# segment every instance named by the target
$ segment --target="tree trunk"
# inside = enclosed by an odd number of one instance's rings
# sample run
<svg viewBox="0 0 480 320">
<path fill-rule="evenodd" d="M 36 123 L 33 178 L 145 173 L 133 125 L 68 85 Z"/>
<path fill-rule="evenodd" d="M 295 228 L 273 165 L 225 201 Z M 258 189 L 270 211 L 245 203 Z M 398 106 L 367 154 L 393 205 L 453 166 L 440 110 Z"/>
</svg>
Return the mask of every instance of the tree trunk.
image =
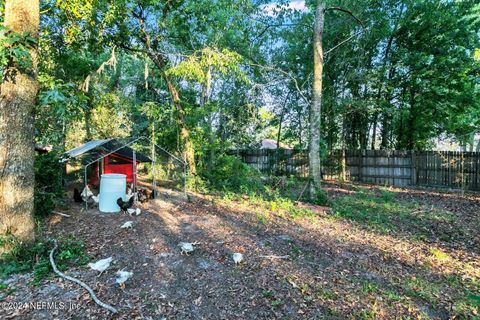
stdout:
<svg viewBox="0 0 480 320">
<path fill-rule="evenodd" d="M 281 135 L 282 125 L 284 118 L 286 106 L 287 105 L 290 94 L 290 91 L 287 95 L 284 103 L 281 110 L 281 114 L 279 120 L 279 128 L 277 134 L 277 139 L 276 146 L 277 144 L 277 149 L 280 149 L 280 145 Z"/>
<path fill-rule="evenodd" d="M 310 195 L 312 199 L 315 197 L 317 189 L 321 188 L 321 173 L 320 150 L 321 113 L 322 95 L 323 57 L 323 53 L 322 40 L 324 25 L 325 5 L 323 1 L 318 0 L 315 15 L 313 49 L 314 61 L 313 84 L 313 95 L 312 104 L 310 112 L 310 131 L 309 154 Z"/>
<path fill-rule="evenodd" d="M 12 235 L 22 242 L 34 241 L 34 223 L 33 219 L 34 199 L 34 106 L 38 91 L 37 72 L 38 61 L 36 48 L 32 48 L 30 52 L 32 67 L 26 70 L 14 64 L 11 60 L 5 71 L 5 75 L 0 88 L 0 235 Z M 11 30 L 18 33 L 27 32 L 34 38 L 38 40 L 39 24 L 39 0 L 6 0 L 5 5 L 5 14 L 4 25 Z M 7 251 L 12 248 L 2 247 L 0 252 Z"/>
<path fill-rule="evenodd" d="M 475 133 L 471 133 L 469 136 L 469 143 L 468 141 L 469 147 L 469 152 L 473 152 L 475 141 Z"/>
<path fill-rule="evenodd" d="M 303 130 L 302 121 L 302 113 L 300 109 L 297 109 L 298 123 L 298 129 L 299 127 L 298 134 L 298 142 L 301 149 L 303 149 L 304 148 L 302 134 Z"/>
<path fill-rule="evenodd" d="M 196 175 L 195 153 L 193 144 L 190 137 L 190 133 L 185 120 L 185 111 L 182 105 L 179 93 L 177 89 L 169 76 L 166 74 L 164 69 L 166 65 L 166 57 L 159 53 L 151 49 L 149 35 L 145 32 L 143 19 L 139 19 L 142 32 L 145 34 L 144 42 L 146 46 L 148 56 L 160 71 L 162 77 L 165 81 L 173 103 L 177 111 L 177 118 L 176 120 L 180 130 L 179 134 L 182 147 L 183 158 L 187 165 L 188 165 L 189 171 L 192 175 Z"/>
<path fill-rule="evenodd" d="M 177 123 L 180 129 L 180 138 L 182 146 L 183 158 L 186 162 L 189 168 L 189 173 L 196 176 L 196 167 L 194 155 L 194 149 L 192 141 L 191 141 L 189 129 L 187 127 L 185 119 L 185 112 L 181 103 L 180 97 L 177 90 L 174 85 L 170 78 L 162 71 L 162 75 L 167 84 L 168 89 L 172 99 L 173 103 L 176 108 L 178 115 L 177 119 Z"/>
<path fill-rule="evenodd" d="M 385 93 L 384 99 L 387 107 L 389 110 L 384 110 L 384 113 L 382 121 L 381 144 L 381 149 L 386 149 L 390 147 L 390 142 L 392 134 L 391 128 L 392 116 L 390 109 L 390 107 L 392 96 L 392 88 L 388 88 L 391 87 L 387 85 L 387 89 Z M 389 69 L 388 83 L 390 83 L 395 75 L 396 71 L 395 66 Z"/>
<path fill-rule="evenodd" d="M 210 171 L 213 170 L 215 159 L 215 141 L 213 123 L 213 117 L 211 109 L 208 116 L 208 132 L 209 150 L 208 167 Z M 210 95 L 212 84 L 212 76 L 211 67 L 209 67 L 206 74 L 206 82 L 203 87 L 202 94 L 201 105 L 205 108 L 209 102 Z"/>
<path fill-rule="evenodd" d="M 414 150 L 414 149 L 416 145 L 415 137 L 416 123 L 416 116 L 417 118 L 416 111 L 415 98 L 416 94 L 414 85 L 415 81 L 413 79 L 412 84 L 410 90 L 410 111 L 408 119 L 408 123 L 407 144 L 407 150 Z"/>
<path fill-rule="evenodd" d="M 88 102 L 88 109 L 84 110 L 85 131 L 86 133 L 86 141 L 91 141 L 92 139 L 91 120 L 92 113 L 91 104 L 92 103 Z"/>
<path fill-rule="evenodd" d="M 376 146 L 376 133 L 377 129 L 378 113 L 375 113 L 372 128 L 372 134 L 371 149 L 374 150 L 375 150 Z"/>
<path fill-rule="evenodd" d="M 399 16 L 395 23 L 394 27 L 390 36 L 385 50 L 384 57 L 381 70 L 381 75 L 379 79 L 379 87 L 377 95 L 377 103 L 381 101 L 382 93 L 385 81 L 384 80 L 384 70 L 387 65 L 391 48 L 396 34 L 401 15 L 402 15 L 404 5 L 402 4 L 399 14 Z M 384 113 L 381 138 L 381 149 L 387 149 L 387 130 L 389 119 L 386 111 Z M 372 150 L 376 149 L 375 148 L 376 140 L 376 131 L 378 122 L 378 118 L 379 112 L 376 112 L 374 118 L 374 127 L 372 141 Z M 391 65 L 389 72 L 388 80 L 390 81 L 393 76 L 394 71 L 394 67 Z"/>
<path fill-rule="evenodd" d="M 406 150 L 405 146 L 406 146 L 405 140 L 404 135 L 405 137 L 404 130 L 404 124 L 406 120 L 404 118 L 404 111 L 403 109 L 405 105 L 407 105 L 406 99 L 406 95 L 408 87 L 408 83 L 404 82 L 402 86 L 402 90 L 400 95 L 398 96 L 402 97 L 402 99 L 399 103 L 400 107 L 398 111 L 399 115 L 399 116 L 398 133 L 396 133 L 396 148 L 399 150 Z M 393 126 L 391 125 L 392 129 L 390 131 L 391 135 L 390 140 L 393 140 Z"/>
</svg>

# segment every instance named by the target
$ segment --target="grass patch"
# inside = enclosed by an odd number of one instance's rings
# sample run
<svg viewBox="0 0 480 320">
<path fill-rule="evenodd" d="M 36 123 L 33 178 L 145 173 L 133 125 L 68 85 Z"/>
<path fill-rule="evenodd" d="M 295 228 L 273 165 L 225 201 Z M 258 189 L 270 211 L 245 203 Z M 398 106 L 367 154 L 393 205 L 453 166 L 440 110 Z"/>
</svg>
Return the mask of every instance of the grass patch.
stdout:
<svg viewBox="0 0 480 320">
<path fill-rule="evenodd" d="M 269 290 L 263 290 L 262 292 L 262 296 L 265 298 L 272 298 L 273 296 L 273 292 Z"/>
<path fill-rule="evenodd" d="M 395 199 L 395 193 L 386 189 L 382 188 L 380 190 L 380 196 L 384 202 L 389 203 L 393 202 Z"/>
<path fill-rule="evenodd" d="M 429 251 L 433 258 L 434 258 L 439 261 L 443 261 L 451 259 L 451 257 L 446 253 L 439 249 L 435 248 L 431 248 Z"/>
<path fill-rule="evenodd" d="M 275 306 L 279 306 L 283 304 L 284 303 L 280 300 L 273 300 L 272 302 L 271 300 L 271 305 L 275 307 Z"/>
<path fill-rule="evenodd" d="M 265 193 L 261 194 L 253 192 L 246 195 L 244 194 L 238 194 L 231 192 L 226 192 L 222 194 L 222 200 L 228 204 L 232 204 L 235 202 L 240 202 L 247 206 L 256 206 L 256 215 L 259 221 L 263 224 L 267 224 L 269 219 L 269 214 L 275 214 L 276 216 L 284 218 L 289 217 L 293 219 L 312 218 L 316 217 L 316 215 L 312 210 L 305 208 L 299 208 L 294 201 L 279 194 L 279 192 L 269 190 Z"/>
<path fill-rule="evenodd" d="M 441 290 L 440 285 L 434 282 L 419 278 L 413 277 L 405 283 L 405 294 L 410 297 L 416 298 L 420 298 L 428 302 L 433 305 L 436 305 L 436 297 L 440 294 Z"/>
<path fill-rule="evenodd" d="M 343 196 L 336 199 L 333 203 L 333 218 L 347 219 L 385 234 L 398 233 L 402 233 L 415 240 L 422 241 L 429 239 L 434 234 L 440 239 L 444 241 L 454 241 L 459 237 L 463 237 L 463 230 L 461 226 L 455 225 L 455 221 L 453 215 L 446 211 L 434 209 L 426 209 L 418 204 L 402 202 L 395 199 L 395 193 L 381 188 L 380 192 L 363 188 L 358 188 L 355 194 Z M 452 223 L 456 229 L 456 233 L 452 235 L 451 230 Z M 436 252 L 440 258 L 442 256 L 440 252 Z"/>
<path fill-rule="evenodd" d="M 476 296 L 472 295 L 473 296 L 468 296 L 454 302 L 452 309 L 458 316 L 463 316 L 470 315 L 471 319 L 480 319 L 479 311 L 480 303 L 480 296 Z"/>
<path fill-rule="evenodd" d="M 53 241 L 40 238 L 32 245 L 27 245 L 19 243 L 13 246 L 10 252 L 2 255 L 0 258 L 0 277 L 5 278 L 14 273 L 29 272 L 33 272 L 33 283 L 38 286 L 53 270 L 51 267 L 49 259 L 49 253 L 53 246 Z M 73 237 L 59 238 L 59 246 L 55 260 L 59 270 L 63 271 L 73 266 L 86 265 L 90 259 L 86 253 L 85 246 L 82 242 Z"/>
<path fill-rule="evenodd" d="M 480 304 L 480 287 L 477 281 L 472 282 L 463 280 L 457 276 L 450 276 L 437 279 L 432 279 L 412 277 L 402 284 L 399 284 L 402 297 L 392 291 L 391 293 L 384 290 L 383 295 L 392 301 L 400 301 L 404 302 L 410 298 L 420 299 L 428 303 L 430 308 L 435 309 L 441 304 L 442 298 L 447 291 L 453 302 L 452 309 L 456 316 L 460 319 L 478 319 Z"/>
<path fill-rule="evenodd" d="M 404 207 L 399 206 L 395 202 L 387 201 L 382 197 L 377 197 L 374 193 L 364 189 L 360 189 L 353 195 L 337 198 L 333 204 L 333 208 L 334 216 L 338 218 L 344 218 L 370 226 L 382 232 L 388 232 L 395 229 L 395 225 L 394 221 L 400 219 L 407 219 L 408 214 Z"/>
<path fill-rule="evenodd" d="M 379 287 L 375 283 L 369 282 L 364 282 L 362 285 L 362 292 L 366 294 L 374 293 L 379 291 Z"/>
<path fill-rule="evenodd" d="M 398 302 L 403 300 L 402 298 L 399 294 L 392 290 L 388 289 L 382 291 L 382 295 L 386 298 L 389 303 Z"/>
<path fill-rule="evenodd" d="M 0 283 L 0 291 L 1 295 L 0 301 L 4 298 L 11 294 L 11 293 L 15 292 L 16 288 L 3 283 Z"/>
<path fill-rule="evenodd" d="M 376 317 L 376 312 L 373 310 L 369 309 L 365 309 L 356 313 L 355 316 L 359 319 L 367 320 L 370 319 L 375 319 Z"/>
<path fill-rule="evenodd" d="M 283 301 L 277 298 L 275 298 L 274 293 L 273 291 L 269 290 L 263 290 L 262 293 L 262 297 L 270 301 L 270 305 L 274 307 L 275 307 L 279 306 L 283 304 Z"/>
<path fill-rule="evenodd" d="M 333 290 L 326 288 L 320 288 L 319 290 L 318 288 L 317 295 L 318 297 L 327 300 L 334 300 L 338 298 L 338 296 Z"/>
<path fill-rule="evenodd" d="M 265 214 L 258 212 L 256 214 L 257 218 L 261 224 L 262 223 L 264 225 L 268 224 L 268 216 Z"/>
<path fill-rule="evenodd" d="M 305 200 L 306 202 L 310 202 L 317 205 L 326 206 L 330 206 L 331 204 L 331 202 L 326 192 L 322 189 L 317 189 L 315 198 L 312 202 L 309 198 L 308 200 L 308 195 L 305 196 L 307 197 Z"/>
<path fill-rule="evenodd" d="M 312 218 L 316 217 L 315 213 L 311 210 L 303 208 L 292 207 L 288 212 L 291 218 L 294 219 L 308 218 Z"/>
</svg>

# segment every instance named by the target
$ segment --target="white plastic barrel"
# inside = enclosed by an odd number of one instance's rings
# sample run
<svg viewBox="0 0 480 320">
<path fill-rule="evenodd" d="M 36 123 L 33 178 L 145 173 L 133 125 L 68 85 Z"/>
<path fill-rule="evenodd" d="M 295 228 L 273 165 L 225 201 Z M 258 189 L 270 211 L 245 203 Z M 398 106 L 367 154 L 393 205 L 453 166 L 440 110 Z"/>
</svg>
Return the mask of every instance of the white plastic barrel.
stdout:
<svg viewBox="0 0 480 320">
<path fill-rule="evenodd" d="M 119 212 L 120 208 L 117 204 L 117 199 L 121 197 L 124 201 L 126 197 L 126 175 L 122 174 L 102 174 L 100 182 L 99 201 L 99 211 L 107 213 Z"/>
</svg>

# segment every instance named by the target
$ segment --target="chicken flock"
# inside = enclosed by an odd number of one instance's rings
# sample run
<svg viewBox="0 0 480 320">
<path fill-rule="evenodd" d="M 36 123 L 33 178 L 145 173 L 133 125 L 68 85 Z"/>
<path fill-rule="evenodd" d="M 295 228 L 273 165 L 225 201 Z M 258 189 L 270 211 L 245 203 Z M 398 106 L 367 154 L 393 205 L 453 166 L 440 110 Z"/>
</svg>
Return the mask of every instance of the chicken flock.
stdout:
<svg viewBox="0 0 480 320">
<path fill-rule="evenodd" d="M 116 202 L 123 213 L 137 216 L 141 214 L 141 208 L 132 208 L 136 199 L 137 200 L 142 203 L 155 198 L 155 192 L 147 189 L 141 189 L 136 192 L 132 192 L 133 187 L 127 189 L 125 202 L 120 196 Z M 99 196 L 94 194 L 88 184 L 81 192 L 76 188 L 74 188 L 73 198 L 75 202 L 81 203 L 84 202 L 98 206 L 99 200 Z M 105 272 L 110 266 L 114 262 L 113 257 L 108 257 L 89 264 L 88 265 L 91 269 L 99 272 L 98 276 Z M 133 277 L 134 273 L 123 269 L 117 271 L 115 281 L 123 291 L 125 284 L 129 279 Z M 197 242 L 180 242 L 178 245 L 180 249 L 180 254 L 188 256 L 195 251 L 195 246 L 201 244 Z M 244 259 L 243 253 L 236 252 L 232 254 L 232 259 L 235 265 L 240 265 Z M 120 226 L 121 229 L 128 230 L 133 229 L 136 223 L 133 221 L 127 221 Z"/>
<path fill-rule="evenodd" d="M 88 266 L 93 270 L 98 271 L 100 272 L 98 276 L 99 276 L 109 268 L 113 260 L 113 256 L 108 258 L 102 259 L 94 263 L 89 263 Z M 129 272 L 124 270 L 118 270 L 116 273 L 116 283 L 119 284 L 120 288 L 123 289 L 125 288 L 125 282 L 133 276 L 133 272 Z"/>
<path fill-rule="evenodd" d="M 137 207 L 138 208 L 132 208 L 136 199 L 142 204 L 150 200 L 155 198 L 155 193 L 153 190 L 145 189 L 140 189 L 136 192 L 132 192 L 133 186 L 132 184 L 127 190 L 126 197 L 126 202 L 120 196 L 116 201 L 117 205 L 118 205 L 123 213 L 137 216 L 141 214 L 141 209 Z M 87 184 L 81 193 L 78 188 L 74 188 L 73 193 L 73 198 L 76 203 L 86 203 L 91 206 L 98 207 L 99 201 L 99 195 L 95 195 L 91 190 L 89 185 Z"/>
</svg>

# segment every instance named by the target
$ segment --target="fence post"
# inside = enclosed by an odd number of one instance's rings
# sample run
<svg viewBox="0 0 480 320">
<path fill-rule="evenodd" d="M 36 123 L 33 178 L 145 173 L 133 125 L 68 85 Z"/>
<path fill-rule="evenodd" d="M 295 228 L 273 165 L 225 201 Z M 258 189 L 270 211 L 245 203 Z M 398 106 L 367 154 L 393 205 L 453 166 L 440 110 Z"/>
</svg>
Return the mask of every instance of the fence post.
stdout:
<svg viewBox="0 0 480 320">
<path fill-rule="evenodd" d="M 466 151 L 462 151 L 461 154 L 461 193 L 463 197 L 465 190 L 465 168 L 465 159 L 464 155 Z"/>
<path fill-rule="evenodd" d="M 364 162 L 366 150 L 362 149 L 359 154 L 360 154 L 360 164 L 358 168 L 358 180 L 359 182 L 363 182 L 363 171 L 362 173 L 364 166 L 365 168 Z"/>
<path fill-rule="evenodd" d="M 344 148 L 342 150 L 341 162 L 342 174 L 342 182 L 345 182 L 346 180 L 346 152 Z"/>
<path fill-rule="evenodd" d="M 411 150 L 411 185 L 416 186 L 417 182 L 416 176 L 417 178 L 416 171 L 416 162 L 415 151 L 413 150 Z"/>
</svg>

